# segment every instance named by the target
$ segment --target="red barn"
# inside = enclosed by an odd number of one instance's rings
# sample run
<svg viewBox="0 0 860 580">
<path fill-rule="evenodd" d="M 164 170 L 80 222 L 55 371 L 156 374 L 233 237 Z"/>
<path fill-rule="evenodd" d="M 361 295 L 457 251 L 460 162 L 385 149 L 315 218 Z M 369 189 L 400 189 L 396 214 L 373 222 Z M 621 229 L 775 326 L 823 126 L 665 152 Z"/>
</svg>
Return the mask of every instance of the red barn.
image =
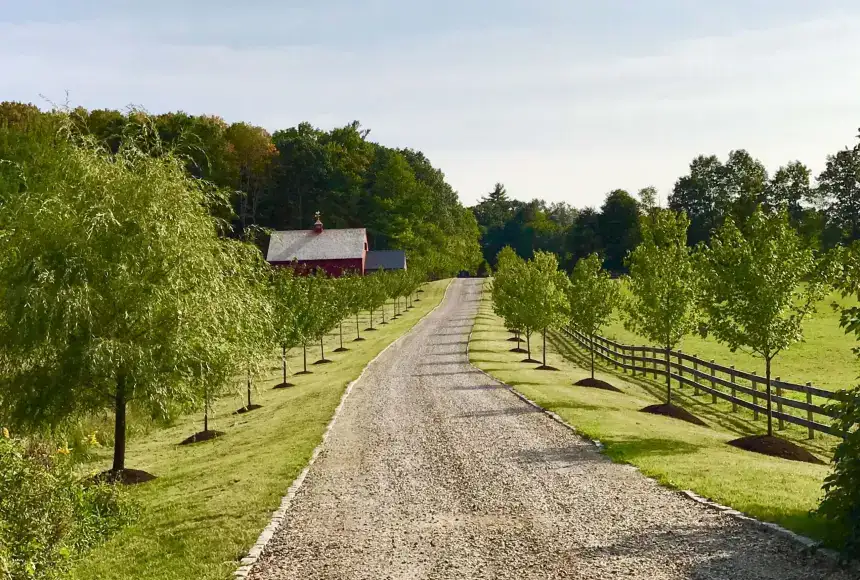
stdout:
<svg viewBox="0 0 860 580">
<path fill-rule="evenodd" d="M 337 277 L 348 271 L 352 271 L 360 275 L 364 274 L 368 245 L 367 237 L 365 228 L 355 228 L 324 230 L 318 211 L 313 230 L 294 230 L 273 232 L 270 239 L 266 259 L 272 266 L 296 266 L 297 272 L 308 273 L 320 268 L 324 269 L 330 276 Z"/>
</svg>

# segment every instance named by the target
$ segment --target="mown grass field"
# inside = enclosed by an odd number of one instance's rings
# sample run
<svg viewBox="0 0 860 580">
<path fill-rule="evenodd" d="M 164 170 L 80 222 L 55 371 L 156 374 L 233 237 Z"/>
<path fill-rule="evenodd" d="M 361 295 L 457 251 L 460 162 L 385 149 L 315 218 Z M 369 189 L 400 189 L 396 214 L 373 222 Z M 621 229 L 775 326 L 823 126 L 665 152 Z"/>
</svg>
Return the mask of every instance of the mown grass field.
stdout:
<svg viewBox="0 0 860 580">
<path fill-rule="evenodd" d="M 817 304 L 817 312 L 804 323 L 804 342 L 795 344 L 775 358 L 773 364 L 773 376 L 792 383 L 803 384 L 810 382 L 815 386 L 829 390 L 837 390 L 850 388 L 860 383 L 860 365 L 852 350 L 857 344 L 853 336 L 847 336 L 839 324 L 839 313 L 831 307 L 835 303 L 841 306 L 857 305 L 857 300 L 851 297 L 845 298 L 834 292 Z M 696 334 L 684 338 L 679 348 L 686 353 L 696 355 L 705 360 L 713 360 L 725 366 L 735 365 L 737 369 L 758 374 L 763 377 L 765 373 L 765 366 L 762 359 L 740 350 L 733 352 L 726 346 L 716 341 L 713 337 L 702 338 Z M 620 311 L 616 312 L 613 321 L 602 333 L 606 338 L 629 345 L 645 345 L 654 346 L 650 342 L 625 328 Z"/>
<path fill-rule="evenodd" d="M 719 402 L 713 405 L 710 396 L 695 397 L 690 389 L 675 389 L 675 401 L 705 421 L 709 427 L 702 427 L 666 417 L 642 413 L 638 409 L 665 400 L 663 382 L 612 372 L 604 367 L 598 367 L 596 376 L 621 389 L 623 394 L 572 385 L 590 374 L 587 355 L 563 335 L 556 333 L 549 338 L 547 363 L 559 368 L 560 372 L 537 371 L 536 365 L 520 363 L 524 355 L 509 352 L 512 344 L 501 320 L 493 314 L 489 293 L 485 291 L 470 343 L 470 359 L 473 364 L 513 387 L 543 407 L 555 412 L 585 435 L 602 441 L 611 460 L 636 465 L 642 472 L 670 487 L 689 490 L 760 519 L 773 522 L 813 538 L 824 539 L 824 523 L 808 515 L 821 499 L 821 485 L 830 467 L 785 460 L 747 452 L 725 444 L 740 435 L 764 432 L 764 419 L 753 422 L 751 412 L 731 413 L 731 404 Z M 779 434 L 804 446 L 828 462 L 837 439 L 821 435 L 814 441 L 806 441 L 806 430 L 790 426 Z M 540 358 L 540 340 L 534 342 L 533 357 Z M 824 346 L 819 356 L 825 358 L 829 355 Z"/>
<path fill-rule="evenodd" d="M 222 438 L 189 446 L 177 446 L 180 441 L 202 429 L 202 415 L 185 416 L 169 428 L 152 430 L 130 441 L 126 465 L 158 475 L 156 481 L 129 488 L 143 509 L 140 519 L 77 565 L 72 576 L 78 580 L 217 580 L 230 578 L 240 559 L 254 543 L 293 480 L 301 472 L 319 441 L 348 383 L 357 378 L 368 362 L 440 302 L 450 281 L 444 280 L 427 284 L 414 309 L 374 332 L 364 332 L 369 320 L 365 312 L 361 326 L 364 342 L 353 342 L 355 323 L 344 325 L 345 343 L 351 352 L 333 353 L 339 342 L 336 334 L 327 338 L 326 356 L 336 363 L 309 367 L 314 373 L 289 379 L 297 386 L 277 391 L 270 387 L 281 382 L 281 360 L 273 355 L 270 375 L 258 384 L 254 402 L 264 407 L 243 415 L 231 414 L 244 404 L 244 386 L 237 383 L 237 396 L 220 400 L 209 428 L 227 432 Z M 105 449 L 89 467 L 94 471 L 109 467 L 110 449 Z M 291 371 L 301 370 L 302 349 L 294 349 L 289 358 Z M 309 349 L 308 363 L 319 359 L 319 346 Z"/>
</svg>

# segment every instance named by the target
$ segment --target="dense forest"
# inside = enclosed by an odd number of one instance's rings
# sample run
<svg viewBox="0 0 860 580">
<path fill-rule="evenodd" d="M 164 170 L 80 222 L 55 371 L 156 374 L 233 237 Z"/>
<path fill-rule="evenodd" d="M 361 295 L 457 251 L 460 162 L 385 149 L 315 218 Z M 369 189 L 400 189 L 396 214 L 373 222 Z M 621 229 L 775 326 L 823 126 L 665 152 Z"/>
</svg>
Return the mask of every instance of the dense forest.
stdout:
<svg viewBox="0 0 860 580">
<path fill-rule="evenodd" d="M 327 227 L 367 227 L 371 249 L 404 248 L 413 260 L 422 260 L 433 275 L 448 275 L 464 269 L 486 271 L 483 261 L 494 267 L 499 250 L 509 245 L 522 257 L 531 258 L 538 249 L 557 254 L 561 266 L 570 272 L 578 260 L 597 251 L 609 271 L 624 272 L 624 258 L 640 242 L 640 219 L 658 205 L 656 188 L 646 187 L 633 194 L 619 188 L 608 193 L 601 207 L 577 209 L 565 202 L 521 201 L 511 198 L 500 182 L 472 208 L 464 207 L 442 173 L 417 149 L 392 149 L 368 140 L 369 131 L 357 121 L 325 132 L 306 123 L 273 132 L 241 122 L 229 124 L 218 116 L 198 116 L 174 112 L 152 116 L 161 145 L 187 157 L 189 173 L 229 190 L 233 205 L 230 235 L 254 237 L 262 247 L 266 242 L 265 229 L 297 229 L 311 227 L 315 211 L 320 211 Z M 724 161 L 714 155 L 695 157 L 668 197 L 668 208 L 685 211 L 691 220 L 688 243 L 706 242 L 728 215 L 743 223 L 757 205 L 788 210 L 791 222 L 808 245 L 823 250 L 860 238 L 860 142 L 828 156 L 825 169 L 814 180 L 811 170 L 800 161 L 789 162 L 770 176 L 764 165 L 744 149 L 732 150 Z M 96 136 L 114 151 L 127 133 L 140 131 L 136 111 L 78 109 L 72 111 L 81 132 Z M 0 124 L 19 125 L 50 122 L 51 115 L 30 104 L 0 102 Z"/>
<path fill-rule="evenodd" d="M 769 208 L 786 208 L 792 224 L 809 246 L 815 249 L 828 249 L 860 238 L 860 143 L 828 156 L 825 169 L 818 175 L 814 185 L 810 169 L 800 161 L 791 161 L 770 175 L 762 163 L 744 149 L 731 151 L 724 162 L 714 155 L 699 155 L 691 162 L 688 173 L 677 180 L 668 198 L 668 208 L 686 212 L 692 222 L 688 232 L 688 244 L 708 242 L 712 233 L 730 216 L 743 223 L 759 204 Z M 481 229 L 483 255 L 490 264 L 495 265 L 495 257 L 504 246 L 509 245 L 522 257 L 531 258 L 538 249 L 558 254 L 562 266 L 570 271 L 578 260 L 596 251 L 603 257 L 604 267 L 615 272 L 624 270 L 624 257 L 640 242 L 640 217 L 649 214 L 657 205 L 657 190 L 652 187 L 643 188 L 635 196 L 621 189 L 611 191 L 600 208 L 575 209 L 564 203 L 549 204 L 538 199 L 528 202 L 511 199 L 502 184 L 498 184 L 473 209 Z"/>
<path fill-rule="evenodd" d="M 473 213 L 462 205 L 441 171 L 433 166 L 422 152 L 411 149 L 392 149 L 368 140 L 369 131 L 356 122 L 325 132 L 306 123 L 271 134 L 263 128 L 240 122 L 229 124 L 217 116 L 194 116 L 179 111 L 145 117 L 141 111 L 91 110 L 79 108 L 70 112 L 81 134 L 94 136 L 115 152 L 124 138 L 154 129 L 158 134 L 145 136 L 149 147 L 168 149 L 187 158 L 187 171 L 228 191 L 234 214 L 222 216 L 231 224 L 228 235 L 255 239 L 261 246 L 266 244 L 265 229 L 310 229 L 315 212 L 321 212 L 326 228 L 367 227 L 370 249 L 405 249 L 413 262 L 419 259 L 431 275 L 441 276 L 476 269 L 480 261 L 479 232 Z M 37 126 L 50 128 L 54 112 L 42 112 L 31 104 L 0 102 L 0 124 L 28 130 Z"/>
</svg>

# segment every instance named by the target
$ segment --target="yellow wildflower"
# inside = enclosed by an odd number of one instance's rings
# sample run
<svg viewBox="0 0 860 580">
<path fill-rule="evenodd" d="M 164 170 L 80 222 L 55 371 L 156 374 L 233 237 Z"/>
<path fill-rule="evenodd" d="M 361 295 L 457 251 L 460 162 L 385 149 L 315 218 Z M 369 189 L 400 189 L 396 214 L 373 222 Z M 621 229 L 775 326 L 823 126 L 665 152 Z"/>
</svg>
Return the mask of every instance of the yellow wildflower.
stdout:
<svg viewBox="0 0 860 580">
<path fill-rule="evenodd" d="M 70 450 L 66 444 L 64 447 L 58 449 L 57 452 L 59 454 L 68 455 L 70 454 Z"/>
<path fill-rule="evenodd" d="M 98 433 L 94 432 L 89 436 L 88 442 L 90 446 L 100 446 L 100 444 L 97 438 L 97 434 Z"/>
<path fill-rule="evenodd" d="M 5 426 L 2 430 L 2 434 L 4 438 L 8 439 L 10 438 L 10 434 L 7 428 Z"/>
</svg>

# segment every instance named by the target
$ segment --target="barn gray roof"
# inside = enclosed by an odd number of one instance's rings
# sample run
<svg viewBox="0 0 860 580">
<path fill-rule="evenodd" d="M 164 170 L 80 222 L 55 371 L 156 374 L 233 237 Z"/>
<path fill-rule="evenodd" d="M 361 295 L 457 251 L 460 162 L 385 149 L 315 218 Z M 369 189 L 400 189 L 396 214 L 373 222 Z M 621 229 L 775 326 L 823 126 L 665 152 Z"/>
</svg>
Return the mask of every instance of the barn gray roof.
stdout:
<svg viewBox="0 0 860 580">
<path fill-rule="evenodd" d="M 365 272 L 377 271 L 380 267 L 386 270 L 406 270 L 406 259 L 405 252 L 401 250 L 386 250 L 382 251 L 368 251 L 365 264 Z"/>
<path fill-rule="evenodd" d="M 366 239 L 366 228 L 348 228 L 346 229 L 332 229 L 317 233 L 312 230 L 275 231 L 271 235 L 266 259 L 270 262 L 280 262 L 339 259 L 360 259 L 364 255 Z"/>
</svg>

